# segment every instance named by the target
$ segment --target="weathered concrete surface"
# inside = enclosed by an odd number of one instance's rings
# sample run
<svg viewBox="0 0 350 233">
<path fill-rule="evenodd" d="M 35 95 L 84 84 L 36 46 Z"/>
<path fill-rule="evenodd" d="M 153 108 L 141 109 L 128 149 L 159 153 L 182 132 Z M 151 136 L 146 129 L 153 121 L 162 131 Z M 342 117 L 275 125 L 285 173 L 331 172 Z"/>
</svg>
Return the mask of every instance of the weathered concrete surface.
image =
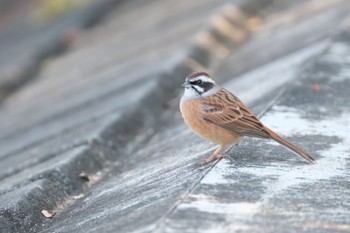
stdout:
<svg viewBox="0 0 350 233">
<path fill-rule="evenodd" d="M 163 31 L 163 37 L 155 36 L 144 37 L 146 31 L 153 27 L 155 18 L 151 17 L 139 24 L 133 24 L 125 35 L 117 35 L 126 24 L 115 24 L 115 17 L 122 21 L 125 16 L 137 9 L 138 2 L 129 2 L 117 9 L 117 15 L 104 22 L 101 27 L 95 29 L 91 35 L 85 35 L 88 39 L 100 38 L 89 42 L 83 40 L 73 49 L 44 69 L 34 83 L 7 99 L 2 106 L 1 122 L 7 122 L 0 125 L 1 129 L 0 143 L 1 149 L 0 154 L 1 200 L 2 206 L 0 212 L 1 231 L 37 231 L 45 220 L 41 213 L 35 210 L 29 212 L 32 206 L 50 210 L 63 208 L 85 189 L 103 177 L 104 169 L 114 169 L 113 162 L 122 163 L 121 157 L 126 153 L 131 153 L 154 133 L 159 125 L 159 116 L 169 98 L 175 94 L 174 89 L 170 92 L 162 87 L 174 83 L 180 83 L 182 79 L 190 70 L 182 65 L 176 67 L 180 60 L 191 55 L 198 56 L 196 51 L 180 52 L 164 60 L 170 52 L 180 48 L 206 24 L 204 20 L 225 2 L 209 1 L 205 4 L 200 0 L 186 8 L 185 14 L 189 14 L 200 4 L 201 10 L 190 26 L 186 21 L 179 21 L 180 25 L 174 26 Z M 157 6 L 166 9 L 169 3 L 162 1 L 155 1 L 141 11 L 151 13 Z M 161 13 L 157 23 L 176 21 L 177 15 Z M 52 185 L 54 192 L 30 184 L 37 181 L 46 181 Z M 23 201 L 23 187 L 27 193 L 34 192 L 38 197 L 29 202 Z M 133 41 L 139 46 L 127 46 L 121 41 L 127 41 L 131 41 L 141 37 L 143 42 Z M 188 36 L 171 40 L 165 40 L 168 33 Z M 91 182 L 87 183 L 78 176 L 83 172 L 88 173 Z M 8 196 L 18 201 L 7 203 Z M 170 79 L 174 73 L 180 75 L 175 79 Z M 119 53 L 110 53 L 111 47 Z M 143 48 L 142 56 L 137 53 Z M 179 6 L 177 10 L 182 12 L 183 8 Z M 133 141 L 133 146 L 127 147 Z M 79 67 L 75 64 L 79 60 Z M 111 35 L 106 37 L 107 32 Z M 22 218 L 16 216 L 27 216 Z"/>
<path fill-rule="evenodd" d="M 0 220 L 3 231 L 92 232 L 136 231 L 157 230 L 162 231 L 172 217 L 174 208 L 198 183 L 211 167 L 199 167 L 197 162 L 209 155 L 212 146 L 191 134 L 173 109 L 167 111 L 166 102 L 175 95 L 184 76 L 201 65 L 208 69 L 217 69 L 221 64 L 218 80 L 228 80 L 235 73 L 243 70 L 233 70 L 231 61 L 238 60 L 236 53 L 227 60 L 228 52 L 237 49 L 249 36 L 251 29 L 240 27 L 243 40 L 228 40 L 218 32 L 221 24 L 216 21 L 208 28 L 206 19 L 214 12 L 219 12 L 216 16 L 224 15 L 231 6 L 222 7 L 222 1 L 192 2 L 192 6 L 173 8 L 172 12 L 181 12 L 180 16 L 166 12 L 169 3 L 165 1 L 155 1 L 146 8 L 147 12 L 162 11 L 158 24 L 170 23 L 163 27 L 164 34 L 153 36 L 146 33 L 154 27 L 155 19 L 150 17 L 136 25 L 130 25 L 129 32 L 117 34 L 132 15 L 139 15 L 137 2 L 129 1 L 106 17 L 101 26 L 82 34 L 82 38 L 77 45 L 43 70 L 37 81 L 6 101 L 3 107 L 0 122 L 9 122 L 1 127 L 1 170 Z M 328 26 L 342 20 L 348 6 L 336 0 L 334 4 L 315 13 L 316 17 L 305 17 L 310 23 L 294 22 L 311 30 L 321 17 L 330 16 L 315 32 L 319 35 L 314 37 L 312 33 L 300 38 L 299 42 L 291 41 L 288 35 L 282 39 L 273 34 L 284 31 L 271 20 L 262 25 L 259 34 L 264 36 L 251 37 L 251 42 L 237 54 L 245 55 L 263 41 L 270 41 L 272 48 L 285 47 L 267 56 L 248 60 L 255 64 L 264 64 L 272 57 L 283 56 L 281 60 L 262 69 L 258 69 L 228 85 L 258 112 L 264 112 L 285 82 L 294 78 L 293 72 L 298 71 L 300 64 L 320 53 L 331 41 L 325 40 L 315 43 L 317 39 L 329 37 Z M 313 45 L 291 57 L 285 55 L 290 51 L 309 43 Z M 44 218 L 39 212 L 43 209 L 58 213 L 52 220 Z M 302 31 L 296 25 L 289 35 L 301 35 Z M 260 88 L 252 90 L 247 80 L 258 83 Z M 36 194 L 29 204 L 23 193 Z M 283 76 L 278 82 L 264 77 L 268 72 L 273 78 Z M 121 42 L 129 40 L 133 44 L 137 44 L 136 48 L 127 46 Z M 192 24 L 177 20 L 188 17 L 193 18 Z M 88 174 L 89 181 L 79 177 L 82 171 Z M 207 38 L 215 37 L 218 43 L 208 43 Z M 200 6 L 201 14 L 194 15 L 192 11 Z M 191 40 L 199 31 L 203 31 L 195 40 Z M 110 54 L 111 47 L 119 52 Z M 269 10 L 271 15 L 274 9 L 273 3 Z M 296 14 L 291 10 L 290 15 Z M 8 202 L 11 197 L 14 201 Z"/>
<path fill-rule="evenodd" d="M 235 56 L 230 57 L 225 63 L 235 64 L 224 70 L 218 69 L 218 74 L 224 77 L 224 81 L 232 78 L 233 74 L 241 74 L 246 71 L 267 63 L 290 52 L 295 51 L 318 41 L 330 38 L 340 25 L 340 17 L 348 15 L 348 8 L 344 5 L 344 1 L 308 1 L 303 4 L 298 5 L 294 8 L 287 8 L 283 7 L 287 2 L 281 1 L 282 6 L 279 11 L 274 14 L 267 12 L 261 13 L 263 18 L 263 24 L 255 30 L 253 38 L 247 42 L 247 45 L 241 47 L 235 51 Z"/>
<path fill-rule="evenodd" d="M 209 143 L 205 142 L 197 137 L 185 126 L 177 113 L 175 119 L 173 110 L 165 115 L 168 125 L 158 133 L 143 147 L 134 153 L 125 155 L 120 165 L 109 174 L 109 178 L 100 183 L 90 192 L 86 193 L 86 197 L 64 212 L 59 214 L 46 232 L 114 232 L 116 228 L 121 232 L 142 232 L 146 231 L 155 232 L 163 232 L 163 220 L 196 185 L 212 166 L 200 166 L 199 162 L 209 156 L 214 147 Z M 321 51 L 323 47 L 312 48 L 304 50 L 270 64 L 246 75 L 238 78 L 226 86 L 240 96 L 254 109 L 266 109 L 274 98 L 270 95 L 279 94 L 281 86 L 287 81 L 296 77 L 298 68 L 303 62 Z M 258 82 L 260 87 L 271 86 L 263 91 L 258 92 L 247 87 L 244 82 Z M 286 74 L 280 83 L 274 81 L 274 76 Z M 269 74 L 267 76 L 258 76 L 257 73 Z M 261 104 L 261 99 L 267 100 L 265 104 Z M 186 230 L 182 229 L 175 232 L 181 232 Z M 178 145 L 187 145 L 182 148 Z M 186 228 L 191 226 L 182 225 Z"/>
<path fill-rule="evenodd" d="M 48 151 L 53 156 L 74 146 L 86 143 L 107 125 L 117 121 L 125 113 L 125 109 L 137 111 L 138 102 L 143 99 L 143 103 L 148 101 L 152 104 L 147 98 L 148 93 L 154 93 L 155 89 L 159 89 L 160 95 L 163 90 L 157 87 L 156 79 L 165 71 L 173 67 L 178 58 L 176 54 L 168 59 L 164 59 L 169 52 L 181 47 L 159 39 L 158 44 L 153 38 L 143 39 L 143 43 L 136 43 L 140 48 L 126 46 L 120 42 L 125 39 L 116 33 L 114 37 L 110 36 L 103 40 L 99 40 L 94 43 L 81 42 L 80 47 L 72 50 L 57 60 L 43 71 L 37 81 L 6 101 L 3 106 L 1 117 L 1 122 L 8 122 L 1 125 L 0 145 L 2 149 L 0 155 L 3 162 L 0 171 L 0 177 L 6 177 L 20 170 L 34 165 L 49 158 Z M 138 32 L 139 26 L 135 24 L 129 34 L 130 38 L 140 37 L 144 32 Z M 120 31 L 121 26 L 108 21 L 103 25 L 102 29 L 110 23 L 114 28 L 109 28 L 106 32 Z M 120 44 L 115 53 L 105 58 L 105 52 L 115 47 Z M 142 47 L 148 48 L 141 56 L 135 56 L 136 51 Z M 187 26 L 182 32 L 191 33 L 198 25 L 191 27 Z M 94 34 L 106 37 L 99 27 Z M 207 6 L 208 14 L 213 11 L 210 4 Z M 28 151 L 35 156 L 35 159 L 27 156 Z M 203 20 L 204 16 L 199 16 L 197 23 Z M 9 168 L 6 164 L 14 164 L 15 166 Z M 122 7 L 116 11 L 127 11 Z M 79 67 L 76 67 L 75 61 L 79 61 Z M 157 95 L 150 96 L 155 101 Z M 138 5 L 133 4 L 130 11 Z M 153 25 L 153 20 L 150 20 L 149 25 Z M 93 53 L 95 57 L 88 56 Z M 26 120 L 21 119 L 26 115 Z M 145 20 L 143 26 L 147 25 Z"/>
<path fill-rule="evenodd" d="M 298 74 L 303 77 L 287 91 L 273 108 L 266 113 L 262 120 L 266 124 L 312 153 L 318 162 L 314 165 L 309 165 L 297 160 L 293 155 L 274 143 L 265 143 L 258 140 L 245 140 L 238 146 L 234 147 L 230 153 L 230 157 L 219 162 L 206 175 L 159 224 L 157 232 L 350 232 L 350 176 L 349 172 L 350 114 L 349 93 L 350 87 L 350 31 L 339 36 L 320 58 L 314 61 Z"/>
</svg>

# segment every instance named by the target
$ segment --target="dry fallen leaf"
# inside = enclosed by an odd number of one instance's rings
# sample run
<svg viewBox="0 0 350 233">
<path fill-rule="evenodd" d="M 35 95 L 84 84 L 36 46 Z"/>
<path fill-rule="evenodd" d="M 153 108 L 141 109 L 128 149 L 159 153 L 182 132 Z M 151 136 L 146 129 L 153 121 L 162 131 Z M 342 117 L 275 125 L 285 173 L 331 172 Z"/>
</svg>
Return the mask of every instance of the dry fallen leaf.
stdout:
<svg viewBox="0 0 350 233">
<path fill-rule="evenodd" d="M 47 218 L 52 218 L 55 214 L 56 213 L 51 213 L 46 210 L 42 210 L 41 213 Z"/>
<path fill-rule="evenodd" d="M 86 174 L 88 173 L 82 172 L 79 174 L 79 177 L 85 181 L 89 181 L 90 179 L 88 175 Z"/>
</svg>

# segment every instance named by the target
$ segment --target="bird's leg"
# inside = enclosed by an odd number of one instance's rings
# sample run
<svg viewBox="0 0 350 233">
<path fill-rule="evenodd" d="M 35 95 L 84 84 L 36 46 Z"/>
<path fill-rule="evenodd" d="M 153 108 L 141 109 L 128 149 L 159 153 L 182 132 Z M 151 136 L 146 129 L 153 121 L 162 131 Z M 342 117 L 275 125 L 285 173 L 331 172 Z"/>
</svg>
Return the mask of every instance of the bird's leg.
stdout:
<svg viewBox="0 0 350 233">
<path fill-rule="evenodd" d="M 225 154 L 220 154 L 221 151 L 224 147 L 224 145 L 220 145 L 209 158 L 203 161 L 202 164 L 206 164 L 218 158 L 222 158 L 225 157 Z"/>
</svg>

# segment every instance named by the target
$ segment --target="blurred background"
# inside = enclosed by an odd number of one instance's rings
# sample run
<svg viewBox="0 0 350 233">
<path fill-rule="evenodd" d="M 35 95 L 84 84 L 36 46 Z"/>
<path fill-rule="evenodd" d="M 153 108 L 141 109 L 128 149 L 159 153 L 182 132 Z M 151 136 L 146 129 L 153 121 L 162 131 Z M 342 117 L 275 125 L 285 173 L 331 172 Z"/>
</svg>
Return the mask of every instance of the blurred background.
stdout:
<svg viewBox="0 0 350 233">
<path fill-rule="evenodd" d="M 208 48 L 221 58 L 227 56 L 239 47 L 240 42 L 247 39 L 251 31 L 256 31 L 256 37 L 262 37 L 275 42 L 256 45 L 255 49 L 263 49 L 269 46 L 268 50 L 253 55 L 260 57 L 254 59 L 247 65 L 244 56 L 235 67 L 240 73 L 267 61 L 262 58 L 264 56 L 272 59 L 297 49 L 308 43 L 327 37 L 330 32 L 335 32 L 346 13 L 346 7 L 340 7 L 347 1 L 316 1 L 304 0 L 292 1 L 284 0 L 274 1 L 264 0 L 259 2 L 250 1 L 195 1 L 191 3 L 166 1 L 162 2 L 150 1 L 144 4 L 140 1 L 97 0 L 50 0 L 10 1 L 2 0 L 0 4 L 0 98 L 1 102 L 10 94 L 27 83 L 39 77 L 52 77 L 52 74 L 40 75 L 53 63 L 57 67 L 60 61 L 51 62 L 58 56 L 65 56 L 64 60 L 68 63 L 69 59 L 75 59 L 80 68 L 65 67 L 71 72 L 77 71 L 76 77 L 89 73 L 84 67 L 90 62 L 94 64 L 89 69 L 94 72 L 102 71 L 105 66 L 112 67 L 111 62 L 115 66 L 136 60 L 143 56 L 148 57 L 142 61 L 146 63 L 155 56 L 162 56 L 161 61 L 169 61 L 178 59 L 190 50 L 191 43 Z M 234 18 L 236 5 L 241 6 L 248 19 L 241 25 L 236 25 L 250 32 L 246 34 L 238 31 L 232 32 L 229 24 L 230 18 Z M 166 68 L 164 62 L 158 65 L 158 70 Z M 146 66 L 155 66 L 155 59 Z M 237 21 L 242 24 L 242 19 L 232 19 Z M 277 38 L 273 38 L 269 34 L 274 33 Z M 78 55 L 85 53 L 84 59 Z M 207 68 L 210 64 L 201 64 Z M 150 72 L 147 67 L 144 73 Z M 168 6 L 173 8 L 170 12 Z M 97 54 L 91 52 L 96 50 Z M 112 49 L 107 53 L 108 48 Z"/>
<path fill-rule="evenodd" d="M 94 3 L 102 1 L 84 0 L 77 0 L 71 1 L 59 0 L 47 1 L 43 0 L 23 1 L 18 0 L 12 1 L 5 0 L 0 2 L 0 48 L 1 52 L 0 59 L 1 73 L 0 85 L 1 89 L 0 94 L 1 101 L 10 93 L 37 76 L 40 64 L 44 62 L 47 58 L 51 57 L 65 50 L 69 44 L 74 41 L 74 30 L 83 28 L 91 25 L 103 15 L 103 4 L 100 3 L 100 8 L 92 9 Z"/>
<path fill-rule="evenodd" d="M 0 128 L 3 139 L 11 141 L 11 134 L 17 140 L 17 134 L 22 135 L 24 141 L 41 141 L 40 133 L 33 133 L 47 128 L 45 124 L 52 125 L 54 119 L 61 128 L 52 127 L 52 137 L 72 128 L 75 124 L 81 125 L 88 124 L 93 119 L 103 118 L 133 103 L 125 100 L 123 96 L 133 96 L 135 101 L 147 91 L 147 86 L 159 82 L 158 89 L 168 93 L 162 99 L 165 104 L 180 93 L 180 85 L 187 74 L 192 71 L 203 70 L 213 73 L 219 82 L 230 80 L 258 67 L 297 51 L 307 46 L 314 45 L 315 50 L 314 55 L 327 45 L 327 40 L 347 25 L 348 7 L 347 1 L 340 0 L 322 1 L 300 0 L 296 1 L 286 0 L 241 0 L 193 1 L 150 1 L 92 0 L 54 0 L 8 1 L 2 0 L 0 7 L 0 108 L 1 115 Z M 280 84 L 286 83 L 288 79 L 278 78 Z M 23 115 L 29 116 L 25 123 L 21 119 Z"/>
</svg>

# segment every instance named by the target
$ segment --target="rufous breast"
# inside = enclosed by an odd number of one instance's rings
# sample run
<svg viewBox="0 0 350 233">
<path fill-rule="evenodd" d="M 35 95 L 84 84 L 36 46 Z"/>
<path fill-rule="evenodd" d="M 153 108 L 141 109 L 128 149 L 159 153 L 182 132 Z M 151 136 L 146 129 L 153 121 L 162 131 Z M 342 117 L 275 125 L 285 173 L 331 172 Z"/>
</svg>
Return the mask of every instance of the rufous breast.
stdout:
<svg viewBox="0 0 350 233">
<path fill-rule="evenodd" d="M 193 99 L 182 99 L 180 103 L 180 109 L 183 118 L 185 122 L 196 134 L 205 139 L 212 142 L 223 145 L 227 145 L 236 144 L 241 136 L 240 134 L 228 130 L 211 123 L 205 121 L 203 117 L 205 113 L 203 113 L 201 105 L 201 100 L 197 98 Z"/>
</svg>

